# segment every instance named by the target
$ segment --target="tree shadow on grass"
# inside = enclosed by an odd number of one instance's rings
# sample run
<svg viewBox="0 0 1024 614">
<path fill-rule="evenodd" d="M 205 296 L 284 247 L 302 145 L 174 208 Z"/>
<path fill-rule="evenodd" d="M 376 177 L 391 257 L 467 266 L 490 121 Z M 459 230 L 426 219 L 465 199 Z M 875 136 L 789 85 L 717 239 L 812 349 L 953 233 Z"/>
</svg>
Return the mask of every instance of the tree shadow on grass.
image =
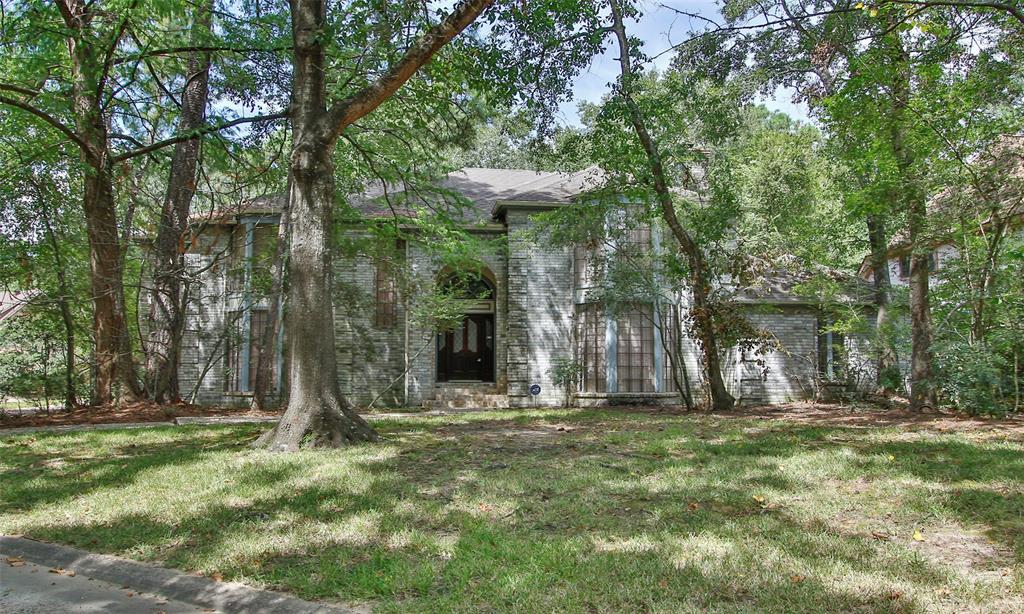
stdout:
<svg viewBox="0 0 1024 614">
<path fill-rule="evenodd" d="M 0 444 L 0 456 L 8 467 L 0 473 L 0 480 L 4 485 L 0 499 L 0 513 L 25 512 L 37 507 L 85 495 L 92 492 L 129 483 L 140 473 L 166 466 L 185 466 L 216 452 L 242 448 L 258 434 L 254 428 L 233 426 L 213 430 L 187 427 L 167 427 L 149 430 L 154 435 L 172 434 L 174 438 L 169 440 L 149 441 L 142 433 L 135 431 L 108 431 L 70 434 L 64 433 L 38 433 L 28 437 L 12 438 Z M 89 439 L 107 439 L 120 435 L 129 435 L 135 437 L 121 437 L 122 442 L 107 448 L 102 456 L 87 455 Z M 58 442 L 64 439 L 73 439 L 67 445 L 71 453 L 58 454 L 33 449 L 32 443 Z M 190 435 L 202 433 L 201 439 L 191 439 Z"/>
<path fill-rule="evenodd" d="M 369 446 L 277 464 L 280 457 L 244 452 L 230 480 L 215 489 L 204 506 L 169 520 L 156 513 L 127 510 L 104 520 L 76 519 L 54 526 L 42 518 L 25 533 L 117 553 L 138 553 L 167 564 L 295 591 L 303 596 L 375 600 L 382 611 L 596 611 L 707 610 L 813 612 L 827 610 L 909 611 L 986 607 L 969 589 L 943 604 L 937 595 L 966 581 L 900 545 L 838 532 L 824 519 L 815 522 L 751 498 L 763 490 L 799 497 L 821 486 L 811 477 L 795 477 L 780 470 L 779 463 L 840 445 L 853 451 L 840 469 L 880 479 L 908 476 L 927 481 L 1021 481 L 1011 474 L 1016 459 L 1004 449 L 960 443 L 860 441 L 863 432 L 818 427 L 720 432 L 677 420 L 618 424 L 623 432 L 610 439 L 604 426 L 562 416 L 580 428 L 562 433 L 541 421 L 475 420 L 472 428 L 428 421 L 388 424 L 386 434 L 397 452 L 373 455 Z M 967 520 L 975 504 L 1002 514 L 1020 508 L 1019 490 L 994 500 L 973 485 L 942 503 Z M 139 466 L 124 470 L 127 482 L 152 463 L 173 464 L 185 471 L 202 460 L 202 454 L 156 450 L 154 460 L 143 455 L 115 461 Z M 943 470 L 913 460 L 940 454 L 969 458 L 952 477 Z M 55 482 L 42 492 L 57 502 L 67 494 Z M 91 492 L 126 482 L 90 483 Z M 332 463 L 347 463 L 346 468 L 331 474 Z M 516 427 L 533 434 L 516 440 Z M 232 445 L 223 441 L 218 453 L 230 452 Z M 197 485 L 214 476 L 195 475 Z"/>
</svg>

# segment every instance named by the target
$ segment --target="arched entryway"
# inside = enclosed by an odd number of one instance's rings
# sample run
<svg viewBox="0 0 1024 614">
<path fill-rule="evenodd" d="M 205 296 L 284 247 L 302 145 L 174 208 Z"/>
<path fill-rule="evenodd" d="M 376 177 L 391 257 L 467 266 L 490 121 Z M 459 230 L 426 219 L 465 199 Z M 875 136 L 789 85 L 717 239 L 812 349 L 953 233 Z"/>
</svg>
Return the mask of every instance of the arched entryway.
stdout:
<svg viewBox="0 0 1024 614">
<path fill-rule="evenodd" d="M 496 344 L 495 321 L 495 287 L 492 275 L 487 271 L 477 274 L 442 274 L 440 283 L 461 301 L 464 316 L 458 325 L 449 330 L 438 332 L 436 342 L 436 378 L 438 382 L 495 382 L 495 348 Z"/>
</svg>

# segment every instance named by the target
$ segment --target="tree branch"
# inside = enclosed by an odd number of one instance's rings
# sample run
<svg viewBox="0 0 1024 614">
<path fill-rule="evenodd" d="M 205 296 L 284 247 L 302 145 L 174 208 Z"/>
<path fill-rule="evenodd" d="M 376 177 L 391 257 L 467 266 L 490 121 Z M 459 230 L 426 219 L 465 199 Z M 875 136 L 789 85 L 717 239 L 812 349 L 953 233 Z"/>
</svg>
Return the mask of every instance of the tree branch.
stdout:
<svg viewBox="0 0 1024 614">
<path fill-rule="evenodd" d="M 264 47 L 242 47 L 220 46 L 181 46 L 148 50 L 114 59 L 113 64 L 118 65 L 157 56 L 174 55 L 183 53 L 202 52 L 262 53 L 273 53 L 292 50 L 292 46 Z"/>
<path fill-rule="evenodd" d="M 132 12 L 138 4 L 138 0 L 133 0 L 129 6 L 124 11 L 124 16 L 112 38 L 109 47 L 104 55 L 104 60 L 99 78 L 96 85 L 95 96 L 96 100 L 102 100 L 102 94 L 113 65 L 114 54 L 128 27 Z"/>
<path fill-rule="evenodd" d="M 88 154 L 92 153 L 89 147 L 76 133 L 66 126 L 59 120 L 47 113 L 31 105 L 6 96 L 0 95 L 0 104 L 5 104 L 20 109 L 37 117 L 43 120 L 62 133 L 78 146 L 82 151 Z M 0 89 L 10 89 L 4 86 L 0 86 Z"/>
<path fill-rule="evenodd" d="M 898 4 L 904 4 L 925 7 L 933 7 L 940 6 L 944 7 L 973 8 L 986 8 L 1008 13 L 1024 26 L 1024 11 L 1018 6 L 1006 3 L 991 1 L 951 0 L 885 0 L 885 3 Z"/>
<path fill-rule="evenodd" d="M 194 130 L 181 133 L 173 137 L 152 143 L 123 153 L 113 157 L 112 162 L 116 163 L 153 152 L 164 147 L 168 146 L 200 136 L 240 125 L 287 118 L 291 114 L 287 111 L 283 111 L 273 114 L 241 118 L 215 125 L 208 125 Z"/>
<path fill-rule="evenodd" d="M 327 137 L 336 138 L 344 128 L 371 112 L 386 100 L 406 82 L 444 46 L 464 30 L 485 10 L 493 4 L 494 0 L 462 0 L 445 19 L 422 35 L 406 52 L 404 56 L 384 74 L 367 87 L 335 104 L 328 111 L 324 128 Z"/>
</svg>

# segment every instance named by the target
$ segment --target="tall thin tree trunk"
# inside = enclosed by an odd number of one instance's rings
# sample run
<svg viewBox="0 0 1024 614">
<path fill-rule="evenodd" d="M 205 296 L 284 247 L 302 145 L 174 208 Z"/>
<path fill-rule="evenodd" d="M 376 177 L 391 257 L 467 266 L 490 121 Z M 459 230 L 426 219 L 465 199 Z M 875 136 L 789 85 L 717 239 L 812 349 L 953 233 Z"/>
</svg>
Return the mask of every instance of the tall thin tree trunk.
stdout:
<svg viewBox="0 0 1024 614">
<path fill-rule="evenodd" d="M 629 43 L 623 26 L 621 9 L 617 0 L 612 0 L 613 30 L 620 46 L 621 93 L 626 103 L 634 129 L 647 156 L 654 186 L 655 194 L 662 209 L 663 218 L 669 227 L 689 265 L 693 315 L 698 339 L 704 354 L 704 362 L 713 409 L 719 411 L 731 409 L 736 401 L 726 388 L 722 375 L 717 337 L 715 333 L 713 309 L 709 299 L 710 291 L 706 261 L 700 248 L 678 220 L 658 146 L 650 135 L 642 113 L 631 97 L 631 89 L 634 76 L 631 68 Z"/>
<path fill-rule="evenodd" d="M 900 189 L 896 199 L 908 216 L 909 241 L 911 245 L 910 269 L 911 355 L 911 388 L 910 393 L 911 409 L 919 411 L 937 406 L 932 378 L 932 338 L 929 287 L 929 246 L 926 239 L 927 219 L 927 199 L 919 180 L 919 171 L 915 154 L 908 144 L 907 115 L 911 91 L 909 59 L 896 33 L 891 38 L 894 74 L 891 92 L 892 112 L 890 130 L 891 145 L 900 181 Z"/>
<path fill-rule="evenodd" d="M 104 61 L 94 43 L 94 35 L 91 31 L 91 5 L 83 2 L 65 2 L 63 11 L 69 31 L 68 46 L 71 62 L 71 96 L 77 135 L 81 143 L 80 148 L 84 171 L 83 206 L 90 252 L 90 273 L 93 307 L 93 331 L 95 370 L 92 405 L 110 404 L 114 399 L 114 385 L 120 378 L 137 397 L 141 389 L 135 376 L 126 324 L 123 282 L 123 257 L 119 235 L 107 125 L 100 98 Z"/>
<path fill-rule="evenodd" d="M 267 395 L 273 381 L 274 367 L 278 357 L 277 351 L 281 317 L 284 278 L 284 274 L 288 252 L 288 238 L 289 212 L 287 204 L 281 213 L 279 224 L 277 244 L 275 252 L 270 292 L 268 296 L 267 320 L 262 333 L 261 342 L 257 350 L 257 366 L 250 409 L 257 412 L 268 408 Z M 278 379 L 284 375 L 279 373 Z"/>
<path fill-rule="evenodd" d="M 196 174 L 201 148 L 201 138 L 197 137 L 176 143 L 174 151 L 155 244 L 152 297 L 149 318 L 150 330 L 147 346 L 147 386 L 150 397 L 157 402 L 180 400 L 178 374 L 186 308 L 182 288 L 186 272 L 184 256 L 191 204 L 196 190 Z M 187 133 L 205 125 L 211 55 L 208 51 L 193 51 L 188 55 L 186 83 L 182 91 L 178 133 Z M 198 10 L 191 34 L 192 43 L 198 47 L 209 37 L 213 0 L 207 0 Z"/>
<path fill-rule="evenodd" d="M 984 344 L 988 331 L 987 305 L 992 298 L 991 294 L 999 267 L 999 260 L 1003 241 L 1009 229 L 1009 220 L 1001 217 L 999 206 L 990 208 L 989 219 L 996 221 L 991 231 L 983 235 L 986 241 L 986 247 L 985 260 L 979 273 L 975 297 L 972 307 L 971 342 Z"/>
<path fill-rule="evenodd" d="M 60 244 L 56 237 L 50 217 L 48 208 L 43 217 L 48 239 L 54 252 L 57 279 L 60 292 L 58 303 L 65 332 L 65 377 L 64 408 L 69 411 L 78 405 L 77 396 L 74 379 L 74 372 L 76 367 L 74 323 L 70 308 L 69 299 L 70 294 L 66 276 L 65 262 L 61 254 Z"/>
<path fill-rule="evenodd" d="M 875 330 L 877 347 L 876 382 L 879 389 L 885 393 L 891 393 L 898 378 L 899 370 L 897 356 L 890 333 L 889 308 L 891 297 L 891 284 L 888 261 L 888 235 L 883 215 L 877 214 L 868 214 L 866 219 L 870 249 L 870 261 L 873 267 L 874 299 L 876 307 L 876 323 Z"/>
</svg>

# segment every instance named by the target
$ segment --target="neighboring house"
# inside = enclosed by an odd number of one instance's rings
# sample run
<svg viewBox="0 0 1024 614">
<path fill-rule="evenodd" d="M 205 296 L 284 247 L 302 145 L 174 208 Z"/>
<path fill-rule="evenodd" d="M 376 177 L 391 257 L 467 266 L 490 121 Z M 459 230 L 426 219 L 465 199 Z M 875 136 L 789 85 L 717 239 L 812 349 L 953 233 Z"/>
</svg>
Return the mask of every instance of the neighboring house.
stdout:
<svg viewBox="0 0 1024 614">
<path fill-rule="evenodd" d="M 902 287 L 909 286 L 910 268 L 910 246 L 900 242 L 892 242 L 887 252 L 887 258 L 890 282 L 893 286 Z M 933 245 L 929 253 L 929 270 L 932 282 L 937 281 L 936 274 L 950 261 L 959 257 L 959 250 L 951 237 L 946 241 Z M 866 281 L 873 281 L 874 269 L 869 256 L 864 259 L 859 270 L 859 276 Z"/>
<path fill-rule="evenodd" d="M 25 309 L 35 297 L 39 296 L 40 291 L 36 290 L 26 290 L 18 291 L 0 290 L 0 324 L 11 318 L 15 317 Z"/>
<path fill-rule="evenodd" d="M 929 235 L 936 238 L 930 241 L 929 261 L 930 281 L 939 281 L 938 272 L 960 257 L 962 235 L 957 226 L 963 215 L 963 221 L 973 227 L 972 232 L 978 236 L 992 232 L 1000 222 L 1007 224 L 1007 233 L 1024 237 L 1024 135 L 1004 135 L 987 151 L 974 162 L 972 186 L 961 192 L 945 189 L 928 202 L 928 214 L 931 228 Z M 905 287 L 909 285 L 911 244 L 905 230 L 893 236 L 887 251 L 887 258 L 890 281 L 894 286 Z M 865 280 L 873 280 L 874 268 L 869 254 L 863 261 L 858 275 Z M 996 204 L 994 214 L 985 203 L 992 202 Z M 980 194 L 987 194 L 991 201 L 982 198 Z"/>
<path fill-rule="evenodd" d="M 367 256 L 340 256 L 335 259 L 335 328 L 339 383 L 343 392 L 359 403 L 366 403 L 397 381 L 381 401 L 388 405 L 468 405 L 521 407 L 562 404 L 565 393 L 553 384 L 552 368 L 561 360 L 576 360 L 582 368 L 581 384 L 574 397 L 579 404 L 672 401 L 678 399 L 662 337 L 679 334 L 659 324 L 667 306 L 641 302 L 612 317 L 589 291 L 585 249 L 540 245 L 525 238 L 537 213 L 570 206 L 592 186 L 592 175 L 467 168 L 440 181 L 439 189 L 469 204 L 457 214 L 468 231 L 495 246 L 478 255 L 484 267 L 470 272 L 475 280 L 465 291 L 462 324 L 442 333 L 416 324 L 409 312 L 417 296 L 398 287 L 388 262 Z M 246 403 L 255 374 L 255 356 L 268 305 L 254 298 L 250 285 L 276 238 L 279 209 L 273 198 L 249 203 L 236 212 L 217 216 L 199 225 L 187 261 L 197 277 L 191 295 L 180 376 L 183 392 L 194 386 L 200 404 Z M 741 297 L 755 323 L 773 332 L 785 349 L 760 358 L 730 351 L 725 361 L 727 384 L 742 402 L 783 402 L 807 397 L 815 389 L 811 381 L 839 373 L 841 360 L 857 342 L 820 331 L 827 322 L 810 303 L 791 292 L 791 283 L 785 280 Z M 419 288 L 447 283 L 455 272 L 436 260 L 414 237 L 393 247 Z M 393 209 L 378 190 L 357 200 L 356 205 L 367 215 L 392 216 Z M 682 342 L 689 378 L 698 382 L 697 347 L 685 337 Z M 633 237 L 642 242 L 658 241 L 657 233 L 645 230 Z"/>
</svg>

